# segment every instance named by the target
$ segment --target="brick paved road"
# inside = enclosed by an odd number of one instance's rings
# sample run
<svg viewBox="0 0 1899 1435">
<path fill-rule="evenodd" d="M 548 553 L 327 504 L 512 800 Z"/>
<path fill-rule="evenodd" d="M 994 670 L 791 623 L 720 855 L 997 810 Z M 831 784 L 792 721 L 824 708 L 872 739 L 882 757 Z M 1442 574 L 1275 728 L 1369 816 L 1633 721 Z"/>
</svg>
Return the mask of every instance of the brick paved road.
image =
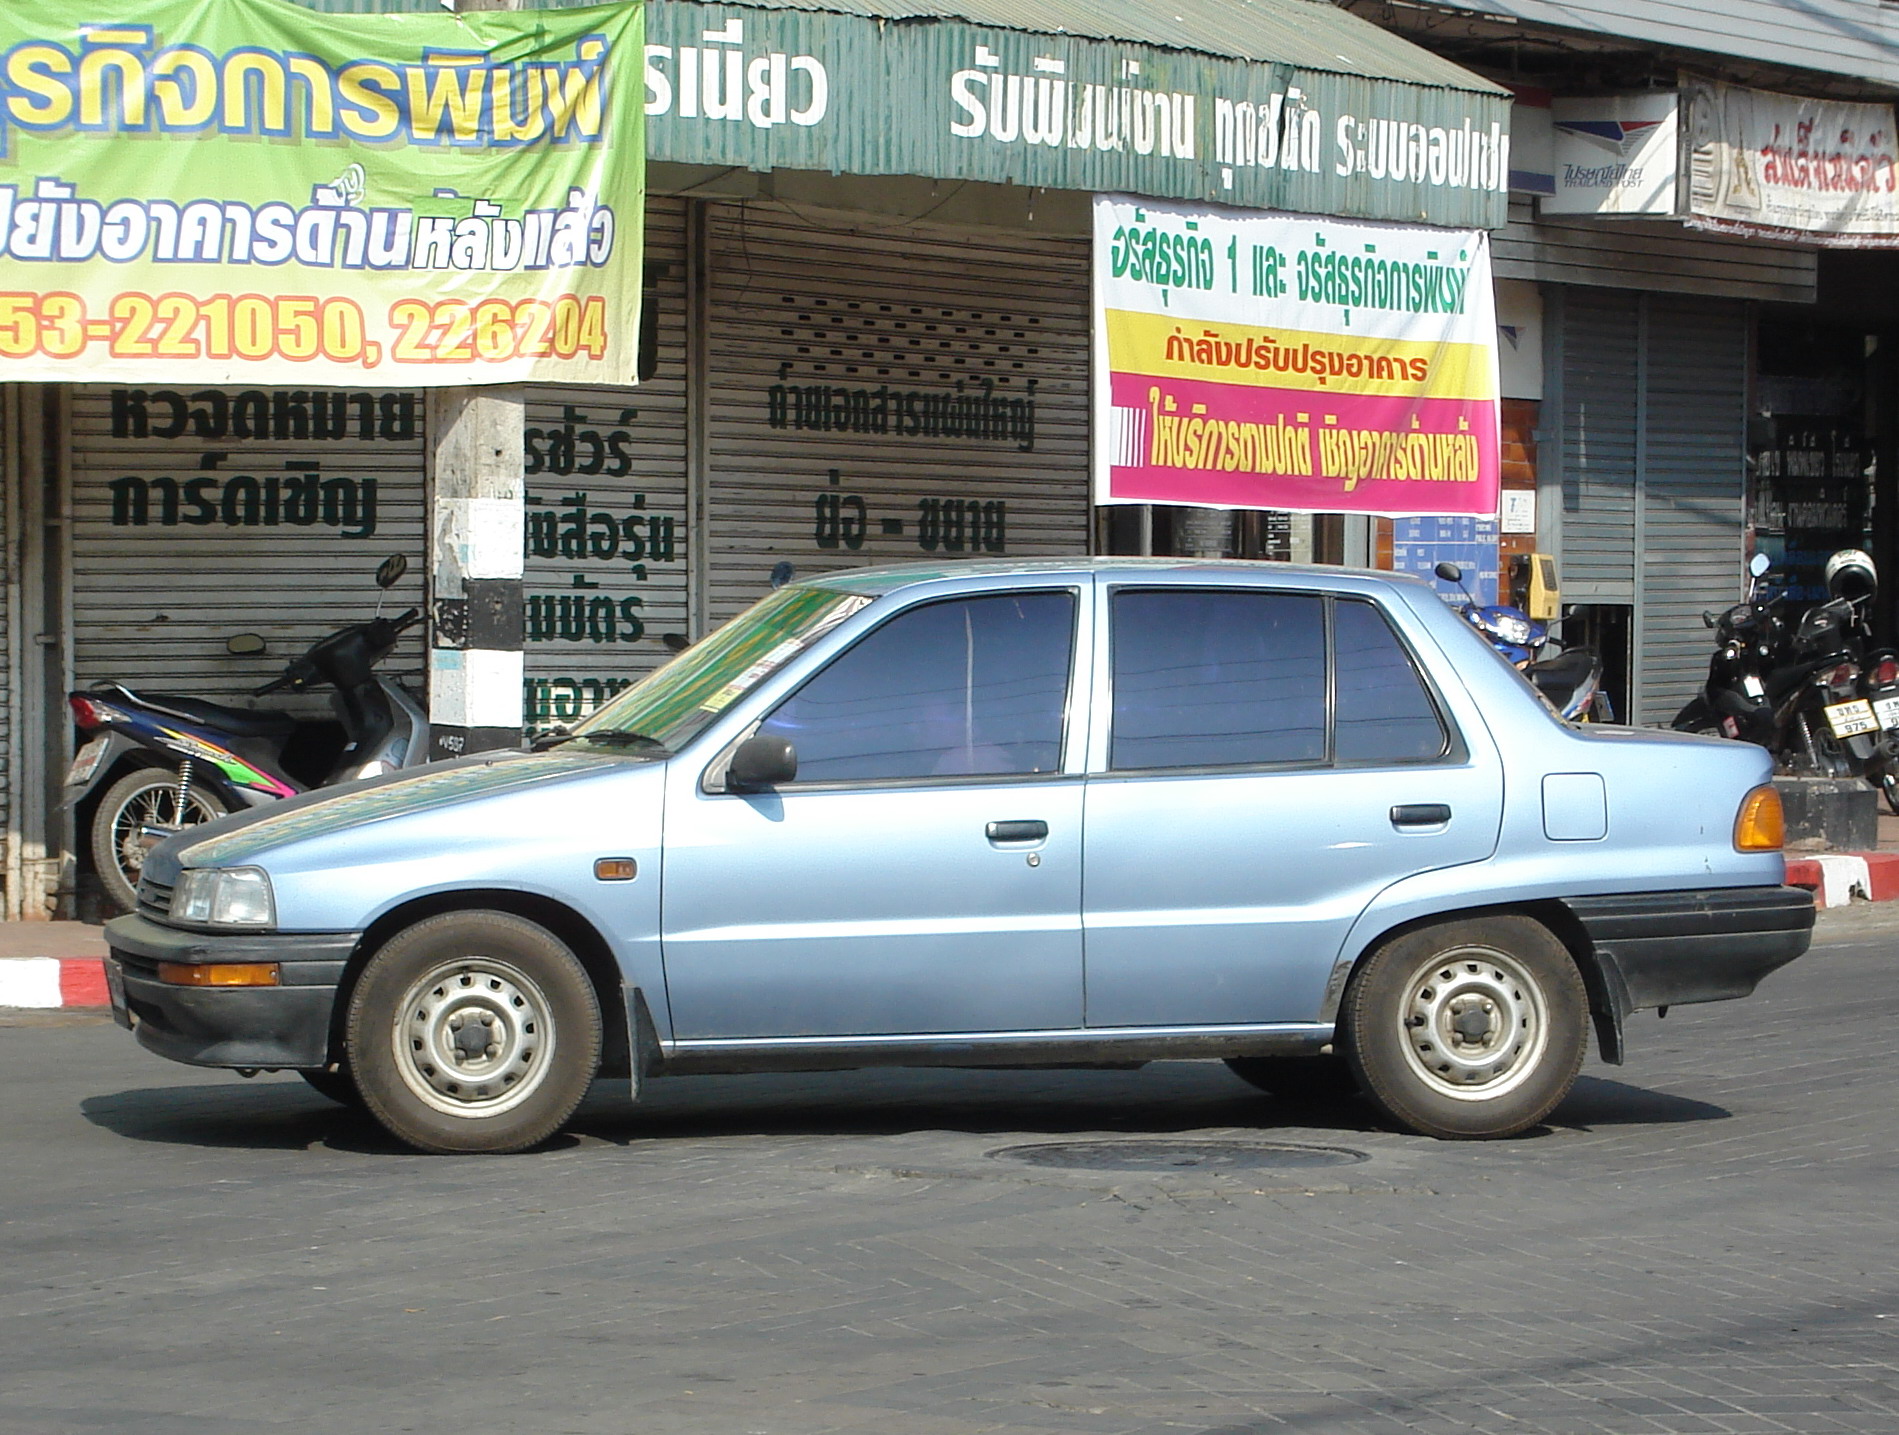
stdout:
<svg viewBox="0 0 1899 1435">
<path fill-rule="evenodd" d="M 75 1018 L 11 1022 L 0 1043 L 0 1431 L 216 1435 L 251 1430 L 961 1435 L 976 1431 L 1268 1435 L 1272 1432 L 1574 1432 L 1578 1435 L 1899 1431 L 1899 1075 L 1899 913 L 1829 913 L 1827 944 L 1748 1001 L 1637 1018 L 1628 1068 L 1591 1067 L 1550 1129 L 1506 1144 L 1443 1145 L 1373 1129 L 1355 1108 L 1296 1108 L 1252 1093 L 1217 1066 L 1173 1064 L 1135 1073 L 879 1073 L 657 1082 L 638 1110 L 601 1093 L 565 1145 L 523 1158 L 448 1160 L 399 1155 L 369 1127 L 286 1078 L 197 1073 L 144 1055 L 115 1027 Z M 1110 1136 L 1351 1148 L 1366 1160 L 1324 1167 L 1077 1173 L 989 1155 L 1003 1146 Z"/>
</svg>

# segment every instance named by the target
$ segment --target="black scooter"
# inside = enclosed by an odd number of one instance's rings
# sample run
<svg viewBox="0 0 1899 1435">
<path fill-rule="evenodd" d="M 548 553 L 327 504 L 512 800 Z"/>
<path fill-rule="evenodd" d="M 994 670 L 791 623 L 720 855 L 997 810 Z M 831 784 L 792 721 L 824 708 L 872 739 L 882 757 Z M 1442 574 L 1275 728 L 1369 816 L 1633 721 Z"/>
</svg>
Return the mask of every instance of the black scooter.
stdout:
<svg viewBox="0 0 1899 1435">
<path fill-rule="evenodd" d="M 427 761 L 430 728 L 426 713 L 397 682 L 372 671 L 421 615 L 413 608 L 397 616 L 353 624 L 320 640 L 252 696 L 330 686 L 336 721 L 310 721 L 280 711 L 236 708 L 189 696 L 138 692 L 122 684 L 104 683 L 68 696 L 81 744 L 67 777 L 66 805 L 91 810 L 89 852 L 107 904 L 119 911 L 132 910 L 145 854 L 151 845 L 191 825 L 318 787 L 388 772 Z M 407 571 L 406 559 L 396 554 L 380 566 L 375 581 L 386 593 Z M 240 656 L 264 652 L 264 639 L 248 633 L 230 639 L 227 650 Z"/>
</svg>

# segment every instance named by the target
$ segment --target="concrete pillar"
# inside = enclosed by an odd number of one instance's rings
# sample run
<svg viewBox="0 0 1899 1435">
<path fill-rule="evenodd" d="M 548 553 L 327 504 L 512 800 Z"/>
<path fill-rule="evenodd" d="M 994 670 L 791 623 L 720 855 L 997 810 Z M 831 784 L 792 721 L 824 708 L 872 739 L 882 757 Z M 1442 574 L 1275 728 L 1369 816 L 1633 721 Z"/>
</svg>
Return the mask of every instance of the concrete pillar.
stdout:
<svg viewBox="0 0 1899 1435">
<path fill-rule="evenodd" d="M 433 451 L 430 524 L 432 574 L 429 673 L 432 758 L 453 757 L 488 749 L 519 747 L 523 724 L 524 401 L 518 388 L 471 388 L 432 390 L 430 398 Z"/>
<path fill-rule="evenodd" d="M 519 389 L 470 387 L 431 391 L 431 610 L 429 668 L 431 759 L 520 745 L 523 726 L 524 400 Z M 523 0 L 454 0 L 459 12 L 521 10 Z"/>
</svg>

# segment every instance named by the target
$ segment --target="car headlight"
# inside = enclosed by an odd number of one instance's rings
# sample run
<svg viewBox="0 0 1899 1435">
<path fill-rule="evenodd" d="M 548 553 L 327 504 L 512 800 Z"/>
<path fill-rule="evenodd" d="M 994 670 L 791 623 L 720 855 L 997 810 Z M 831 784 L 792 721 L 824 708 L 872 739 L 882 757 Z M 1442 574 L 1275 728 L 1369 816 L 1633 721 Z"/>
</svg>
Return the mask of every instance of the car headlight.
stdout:
<svg viewBox="0 0 1899 1435">
<path fill-rule="evenodd" d="M 178 920 L 213 925 L 268 927 L 275 924 L 274 900 L 268 876 L 261 868 L 251 867 L 184 869 L 172 897 L 171 916 Z"/>
</svg>

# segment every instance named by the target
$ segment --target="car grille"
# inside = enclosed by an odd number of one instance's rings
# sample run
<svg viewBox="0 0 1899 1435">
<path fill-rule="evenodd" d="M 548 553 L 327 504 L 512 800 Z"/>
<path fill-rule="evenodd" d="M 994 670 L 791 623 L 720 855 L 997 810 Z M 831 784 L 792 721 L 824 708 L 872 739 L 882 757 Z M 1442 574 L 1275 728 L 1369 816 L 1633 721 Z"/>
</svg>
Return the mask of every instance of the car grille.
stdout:
<svg viewBox="0 0 1899 1435">
<path fill-rule="evenodd" d="M 150 877 L 142 875 L 137 890 L 137 907 L 142 913 L 162 917 L 169 916 L 172 907 L 174 891 L 172 886 L 161 883 Z"/>
</svg>

